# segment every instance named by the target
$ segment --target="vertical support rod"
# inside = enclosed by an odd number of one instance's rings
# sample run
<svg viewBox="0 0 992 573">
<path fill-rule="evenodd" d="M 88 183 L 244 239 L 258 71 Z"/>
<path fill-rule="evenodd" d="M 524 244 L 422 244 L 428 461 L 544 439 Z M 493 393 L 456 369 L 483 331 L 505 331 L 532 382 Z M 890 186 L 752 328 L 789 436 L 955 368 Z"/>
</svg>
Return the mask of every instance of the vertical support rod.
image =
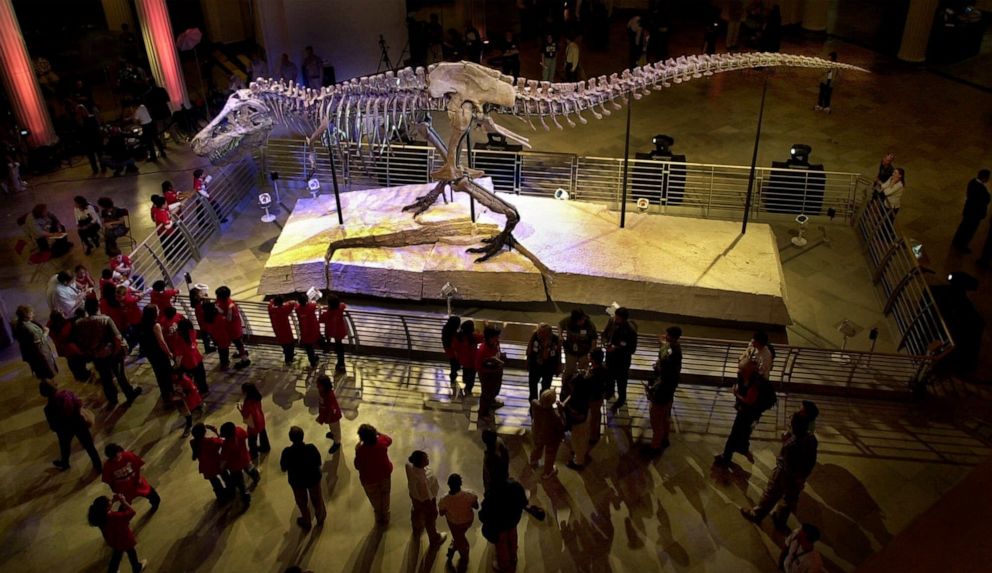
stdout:
<svg viewBox="0 0 992 573">
<path fill-rule="evenodd" d="M 753 195 L 756 171 L 756 164 L 759 146 L 767 88 L 767 73 L 764 78 L 762 94 L 758 118 L 752 158 L 749 174 L 748 185 L 744 209 L 741 234 L 745 234 L 749 218 Z"/>
<path fill-rule="evenodd" d="M 474 167 L 474 158 L 472 146 L 471 129 L 470 129 L 465 132 L 465 141 L 467 146 L 468 164 L 470 169 Z M 472 223 L 476 222 L 475 204 L 474 197 L 470 196 L 470 213 Z M 460 152 L 456 148 L 456 154 Z"/>
<path fill-rule="evenodd" d="M 632 92 L 627 93 L 627 110 L 626 121 L 625 144 L 623 167 L 623 175 L 622 188 L 621 207 L 620 228 L 625 228 L 626 208 L 628 185 L 629 153 L 630 135 L 632 97 Z"/>
<path fill-rule="evenodd" d="M 335 199 L 338 220 L 340 225 L 343 225 L 343 216 L 340 198 L 339 186 L 336 171 L 336 167 L 332 149 L 329 144 L 326 148 L 328 151 L 332 181 Z"/>
</svg>

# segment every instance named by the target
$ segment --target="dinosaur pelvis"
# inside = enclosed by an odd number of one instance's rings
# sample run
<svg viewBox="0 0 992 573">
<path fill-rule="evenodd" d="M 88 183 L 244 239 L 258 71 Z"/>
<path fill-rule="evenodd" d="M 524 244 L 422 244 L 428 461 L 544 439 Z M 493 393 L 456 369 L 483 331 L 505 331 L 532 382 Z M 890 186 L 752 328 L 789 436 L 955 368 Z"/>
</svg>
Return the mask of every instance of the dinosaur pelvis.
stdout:
<svg viewBox="0 0 992 573">
<path fill-rule="evenodd" d="M 440 63 L 430 71 L 428 78 L 428 89 L 431 97 L 438 98 L 445 95 L 456 94 L 464 101 L 470 101 L 480 104 L 487 103 L 511 108 L 515 102 L 515 86 L 502 80 L 500 72 L 474 63 L 461 61 Z"/>
</svg>

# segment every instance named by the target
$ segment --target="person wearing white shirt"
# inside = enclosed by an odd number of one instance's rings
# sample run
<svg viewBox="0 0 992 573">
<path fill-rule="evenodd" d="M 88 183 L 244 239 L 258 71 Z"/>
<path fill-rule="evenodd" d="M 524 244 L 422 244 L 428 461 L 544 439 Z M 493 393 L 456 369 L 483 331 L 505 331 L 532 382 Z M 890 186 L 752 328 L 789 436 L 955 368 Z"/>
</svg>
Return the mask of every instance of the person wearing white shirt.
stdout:
<svg viewBox="0 0 992 573">
<path fill-rule="evenodd" d="M 447 553 L 447 560 L 452 560 L 455 552 L 459 552 L 460 560 L 459 567 L 464 568 L 469 558 L 469 543 L 466 536 L 467 531 L 474 521 L 475 510 L 480 509 L 478 495 L 471 491 L 462 489 L 462 479 L 459 474 L 455 473 L 450 475 L 447 481 L 449 493 L 438 502 L 438 508 L 440 515 L 446 518 L 452 537 L 452 543 Z"/>
<path fill-rule="evenodd" d="M 804 524 L 799 528 L 795 529 L 786 539 L 779 561 L 779 569 L 787 573 L 821 573 L 823 569 L 823 562 L 821 554 L 815 549 L 814 544 L 820 539 L 820 533 L 817 527 L 810 524 Z"/>
<path fill-rule="evenodd" d="M 893 217 L 900 210 L 901 204 L 901 198 L 904 192 L 905 178 L 905 173 L 903 168 L 896 168 L 891 176 L 886 182 L 881 185 L 880 191 L 884 196 L 886 205 L 891 211 Z"/>
<path fill-rule="evenodd" d="M 438 511 L 436 498 L 439 490 L 439 484 L 437 478 L 428 470 L 429 458 L 426 452 L 417 449 L 409 457 L 405 467 L 408 481 L 408 488 L 412 503 L 411 518 L 415 537 L 419 537 L 422 530 L 426 528 L 431 546 L 436 547 L 441 545 L 448 536 L 438 532 L 436 526 Z"/>
<path fill-rule="evenodd" d="M 132 116 L 135 123 L 140 125 L 142 130 L 141 135 L 141 141 L 147 152 L 149 161 L 157 161 L 156 147 L 163 158 L 167 157 L 164 144 L 158 134 L 156 125 L 147 107 L 142 103 L 134 103 L 135 109 Z"/>
<path fill-rule="evenodd" d="M 768 346 L 768 335 L 763 331 L 757 331 L 753 336 L 748 346 L 739 358 L 739 368 L 741 368 L 745 362 L 752 361 L 756 363 L 757 372 L 768 381 L 774 358 L 771 351 Z"/>
<path fill-rule="evenodd" d="M 86 249 L 85 254 L 90 255 L 93 249 L 99 247 L 100 238 L 103 223 L 99 213 L 95 206 L 91 204 L 82 196 L 76 196 L 74 199 L 74 216 L 77 223 L 77 230 L 81 240 Z"/>
<path fill-rule="evenodd" d="M 67 319 L 73 318 L 75 314 L 76 309 L 81 307 L 86 296 L 86 292 L 80 291 L 74 284 L 73 276 L 63 270 L 49 279 L 46 292 L 50 310 L 58 312 Z"/>
</svg>

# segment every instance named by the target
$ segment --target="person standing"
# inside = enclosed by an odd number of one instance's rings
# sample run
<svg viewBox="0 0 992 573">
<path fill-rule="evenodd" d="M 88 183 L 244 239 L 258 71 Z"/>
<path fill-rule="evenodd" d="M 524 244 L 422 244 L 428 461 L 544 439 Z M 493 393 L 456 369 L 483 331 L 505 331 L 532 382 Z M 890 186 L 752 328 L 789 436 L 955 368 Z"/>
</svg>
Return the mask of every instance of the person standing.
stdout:
<svg viewBox="0 0 992 573">
<path fill-rule="evenodd" d="M 683 330 L 677 326 L 667 327 L 665 334 L 660 337 L 661 344 L 658 355 L 658 359 L 654 365 L 655 378 L 650 384 L 646 384 L 647 393 L 650 404 L 649 413 L 652 430 L 652 442 L 646 450 L 647 454 L 656 455 L 669 446 L 669 436 L 672 407 L 675 393 L 679 383 L 682 364 L 682 351 L 679 341 Z"/>
<path fill-rule="evenodd" d="M 449 378 L 453 397 L 457 397 L 459 390 L 457 383 L 457 377 L 460 365 L 454 343 L 455 338 L 458 333 L 461 322 L 459 316 L 449 316 L 445 324 L 442 328 L 441 335 L 442 348 L 449 361 Z"/>
<path fill-rule="evenodd" d="M 555 375 L 562 372 L 562 358 L 560 338 L 553 331 L 550 325 L 546 323 L 540 323 L 531 337 L 526 350 L 529 390 L 529 401 L 538 400 L 538 382 L 542 392 L 550 388 Z"/>
<path fill-rule="evenodd" d="M 582 375 L 587 378 L 586 385 L 591 393 L 589 403 L 589 439 L 590 447 L 601 439 L 602 427 L 602 408 L 605 400 L 613 394 L 613 380 L 604 362 L 605 353 L 600 349 L 596 349 L 590 355 L 591 360 L 589 366 Z"/>
<path fill-rule="evenodd" d="M 890 217 L 893 218 L 897 215 L 901 207 L 901 199 L 904 193 L 905 187 L 905 171 L 902 167 L 897 167 L 888 180 L 880 186 L 880 191 L 884 198 L 884 202 L 886 206 L 890 211 Z"/>
<path fill-rule="evenodd" d="M 474 385 L 476 374 L 476 353 L 478 346 L 483 340 L 482 335 L 476 332 L 474 322 L 470 320 L 465 320 L 461 324 L 452 344 L 452 348 L 463 373 L 464 391 L 464 396 L 471 396 Z"/>
<path fill-rule="evenodd" d="M 231 292 L 228 286 L 220 286 L 215 291 L 216 299 L 215 304 L 221 320 L 220 325 L 224 327 L 229 340 L 238 350 L 238 360 L 235 364 L 235 369 L 243 369 L 251 364 L 247 351 L 243 342 L 243 322 L 240 309 L 231 297 Z"/>
<path fill-rule="evenodd" d="M 155 122 L 145 104 L 138 102 L 131 102 L 131 106 L 134 110 L 132 113 L 133 122 L 141 126 L 141 133 L 140 140 L 148 156 L 148 161 L 157 162 L 156 147 L 163 158 L 167 158 L 164 145 L 158 133 Z"/>
<path fill-rule="evenodd" d="M 88 299 L 84 304 L 86 316 L 76 320 L 73 336 L 74 341 L 84 356 L 93 361 L 96 370 L 100 378 L 108 408 L 112 408 L 118 404 L 118 391 L 114 384 L 114 378 L 127 399 L 125 405 L 129 406 L 144 390 L 140 387 L 132 387 L 127 378 L 124 369 L 124 357 L 128 351 L 128 346 L 112 320 L 108 317 L 99 313 L 99 303 L 93 299 Z"/>
<path fill-rule="evenodd" d="M 754 333 L 748 345 L 739 357 L 738 362 L 738 370 L 742 369 L 747 363 L 754 362 L 757 369 L 757 373 L 767 380 L 773 365 L 774 356 L 772 350 L 769 345 L 769 339 L 766 332 L 759 330 Z"/>
<path fill-rule="evenodd" d="M 459 569 L 465 570 L 468 564 L 470 547 L 466 534 L 474 520 L 474 510 L 479 509 L 479 502 L 477 494 L 469 490 L 462 490 L 462 479 L 459 474 L 454 473 L 449 476 L 447 482 L 450 492 L 438 502 L 438 510 L 440 515 L 446 518 L 452 538 L 452 542 L 447 552 L 447 561 L 450 562 L 457 550 L 460 558 Z"/>
<path fill-rule="evenodd" d="M 723 452 L 715 456 L 715 463 L 722 466 L 729 466 L 734 453 L 743 453 L 753 464 L 753 455 L 750 450 L 749 443 L 750 435 L 760 418 L 761 412 L 758 402 L 760 387 L 764 380 L 759 371 L 759 364 L 755 361 L 748 361 L 739 367 L 738 378 L 733 390 L 737 412 Z"/>
<path fill-rule="evenodd" d="M 168 288 L 165 280 L 157 280 L 153 282 L 149 296 L 149 302 L 158 307 L 159 311 L 163 313 L 170 308 L 174 308 L 174 299 L 179 293 L 177 289 Z"/>
<path fill-rule="evenodd" d="M 323 82 L 323 61 L 315 54 L 312 46 L 305 46 L 305 54 L 302 63 L 305 79 L 308 87 L 315 90 L 319 90 L 322 86 Z"/>
<path fill-rule="evenodd" d="M 485 429 L 480 436 L 485 447 L 483 461 L 483 478 L 484 490 L 488 491 L 493 483 L 500 483 L 509 476 L 509 470 L 510 454 L 505 443 L 496 432 L 490 429 Z"/>
<path fill-rule="evenodd" d="M 105 496 L 97 497 L 90 506 L 88 512 L 88 521 L 90 525 L 100 529 L 106 543 L 112 550 L 112 555 L 108 567 L 108 571 L 117 572 L 124 554 L 127 555 L 133 573 L 139 573 L 146 569 L 148 560 L 139 560 L 135 547 L 137 542 L 133 532 L 130 527 L 130 521 L 137 514 L 124 497 L 116 494 L 112 500 Z"/>
<path fill-rule="evenodd" d="M 532 425 L 531 432 L 534 443 L 534 447 L 530 456 L 530 464 L 532 468 L 537 468 L 543 453 L 544 466 L 541 478 L 548 479 L 558 474 L 555 462 L 560 445 L 564 437 L 565 431 L 564 424 L 556 409 L 557 403 L 557 395 L 553 387 L 542 391 L 539 399 L 531 401 L 531 409 Z"/>
<path fill-rule="evenodd" d="M 282 53 L 279 69 L 279 78 L 290 85 L 296 85 L 298 81 L 298 68 L 290 59 L 288 53 Z"/>
<path fill-rule="evenodd" d="M 175 352 L 182 370 L 193 379 L 201 396 L 209 394 L 210 390 L 207 383 L 206 374 L 203 362 L 203 357 L 199 350 L 197 340 L 197 333 L 191 321 L 183 319 L 178 322 Z"/>
<path fill-rule="evenodd" d="M 320 339 L 320 326 L 316 303 L 308 298 L 306 294 L 300 293 L 298 304 L 294 307 L 299 327 L 299 336 L 300 344 L 307 356 L 310 368 L 315 369 L 319 363 L 319 359 L 316 352 L 316 347 Z"/>
<path fill-rule="evenodd" d="M 317 420 L 317 424 L 329 424 L 329 430 L 325 436 L 333 441 L 328 453 L 334 455 L 340 448 L 342 435 L 340 421 L 342 417 L 342 412 L 334 391 L 330 376 L 323 374 L 316 379 L 316 384 L 320 400 Z"/>
<path fill-rule="evenodd" d="M 165 197 L 156 194 L 151 196 L 152 206 L 150 210 L 150 215 L 160 241 L 163 254 L 166 259 L 172 261 L 177 254 L 179 236 L 175 227 L 171 212 L 166 201 Z"/>
<path fill-rule="evenodd" d="M 82 307 L 87 297 L 87 293 L 79 290 L 76 286 L 72 275 L 65 271 L 60 271 L 49 280 L 46 290 L 47 299 L 51 311 L 57 311 L 66 319 L 74 318 L 76 309 Z"/>
<path fill-rule="evenodd" d="M 480 419 L 494 417 L 496 409 L 503 407 L 504 403 L 497 398 L 501 389 L 505 357 L 501 350 L 500 341 L 500 332 L 497 328 L 486 325 L 483 334 L 483 342 L 478 345 L 475 355 L 475 369 L 478 373 L 481 388 L 478 415 Z"/>
<path fill-rule="evenodd" d="M 877 175 L 873 183 L 873 190 L 879 190 L 882 184 L 886 183 L 895 171 L 894 162 L 895 154 L 891 152 L 887 152 L 882 158 L 879 165 Z"/>
<path fill-rule="evenodd" d="M 580 49 L 573 34 L 569 35 L 566 47 L 566 55 L 564 71 L 565 71 L 565 77 L 567 82 L 575 82 L 579 80 Z"/>
<path fill-rule="evenodd" d="M 819 85 L 818 101 L 814 109 L 817 111 L 824 111 L 829 114 L 831 111 L 831 101 L 833 89 L 839 78 L 839 70 L 835 68 L 830 68 L 824 72 Z M 833 62 L 837 61 L 837 52 L 830 52 L 829 56 L 829 60 Z"/>
<path fill-rule="evenodd" d="M 97 473 L 102 473 L 102 463 L 95 447 L 90 429 L 91 420 L 84 412 L 81 400 L 73 393 L 67 390 L 59 390 L 51 381 L 41 381 L 39 385 L 39 393 L 47 400 L 44 410 L 46 420 L 50 428 L 58 437 L 60 453 L 60 459 L 54 461 L 53 465 L 63 471 L 70 469 L 70 449 L 72 438 L 76 438 L 89 456 L 93 464 L 93 470 Z"/>
<path fill-rule="evenodd" d="M 290 318 L 297 305 L 296 301 L 286 302 L 282 295 L 276 295 L 268 304 L 268 313 L 277 344 L 281 346 L 284 356 L 285 366 L 292 366 L 294 358 L 296 342 Z"/>
<path fill-rule="evenodd" d="M 793 415 L 790 422 L 791 431 L 783 434 L 783 444 L 771 477 L 759 502 L 751 509 L 741 508 L 742 517 L 754 523 L 758 523 L 771 512 L 775 528 L 788 532 L 787 523 L 789 515 L 795 512 L 800 495 L 809 476 L 815 467 L 817 458 L 818 442 L 810 427 L 818 414 L 815 404 L 804 400 L 802 409 Z"/>
<path fill-rule="evenodd" d="M 574 470 L 581 471 L 589 461 L 590 425 L 589 414 L 590 402 L 594 395 L 595 389 L 592 384 L 592 379 L 584 372 L 570 378 L 569 387 L 569 393 L 562 405 L 564 410 L 566 426 L 570 429 L 571 437 L 572 456 L 566 466 Z M 602 356 L 604 352 L 602 348 L 596 348 L 592 353 L 594 363 L 601 364 L 603 360 Z"/>
<path fill-rule="evenodd" d="M 205 326 L 207 322 L 204 317 L 203 304 L 208 301 L 209 286 L 201 283 L 198 283 L 191 286 L 189 290 L 190 307 L 193 308 L 197 323 L 200 327 L 197 334 L 199 338 L 202 338 L 204 345 L 204 354 L 210 354 L 216 350 L 210 335 Z"/>
<path fill-rule="evenodd" d="M 87 367 L 88 360 L 82 353 L 77 345 L 73 340 L 72 332 L 76 318 L 85 316 L 85 310 L 77 309 L 76 317 L 69 321 L 57 312 L 51 312 L 47 326 L 49 337 L 54 345 L 56 354 L 60 357 L 64 357 L 74 378 L 78 382 L 85 383 L 89 382 L 93 374 Z"/>
<path fill-rule="evenodd" d="M 345 311 L 347 307 L 338 297 L 332 294 L 327 296 L 327 305 L 320 315 L 320 323 L 324 324 L 325 336 L 329 343 L 333 339 L 337 361 L 335 368 L 335 373 L 346 373 L 346 368 L 344 350 L 344 341 L 348 336 L 348 329 L 345 317 Z"/>
<path fill-rule="evenodd" d="M 250 504 L 251 498 L 244 480 L 244 474 L 247 473 L 252 479 L 252 490 L 256 487 L 260 480 L 260 471 L 252 464 L 250 452 L 247 445 L 248 435 L 246 431 L 232 422 L 225 422 L 220 429 L 220 435 L 224 440 L 222 447 L 222 455 L 225 472 L 225 480 L 232 488 L 240 493 L 242 500 L 246 506 Z"/>
<path fill-rule="evenodd" d="M 223 440 L 218 434 L 216 428 L 199 423 L 192 427 L 192 439 L 190 443 L 193 461 L 198 461 L 198 471 L 211 485 L 217 500 L 223 502 L 230 498 L 229 486 L 222 480 L 222 467 L 223 463 L 222 452 Z M 208 429 L 212 432 L 213 436 L 207 436 Z"/>
<path fill-rule="evenodd" d="M 158 319 L 160 310 L 154 305 L 150 304 L 145 306 L 143 310 L 140 331 L 140 344 L 141 350 L 151 366 L 161 393 L 163 403 L 171 406 L 172 398 L 172 364 L 174 356 L 166 341 L 162 326 Z"/>
<path fill-rule="evenodd" d="M 146 497 L 151 504 L 152 511 L 156 511 L 161 503 L 161 499 L 155 488 L 151 486 L 141 472 L 144 462 L 139 456 L 130 451 L 126 451 L 119 445 L 114 442 L 105 446 L 105 454 L 108 460 L 103 464 L 102 475 L 102 481 L 108 484 L 113 492 L 122 496 L 125 501 L 131 503 L 135 497 Z"/>
<path fill-rule="evenodd" d="M 449 537 L 446 533 L 439 533 L 435 524 L 438 517 L 437 496 L 439 489 L 438 481 L 429 468 L 430 459 L 427 453 L 421 450 L 416 450 L 409 457 L 405 466 L 408 484 L 408 490 L 411 500 L 411 521 L 414 537 L 419 539 L 421 532 L 426 529 L 431 549 L 438 547 Z"/>
<path fill-rule="evenodd" d="M 17 341 L 20 349 L 22 360 L 28 364 L 35 377 L 42 381 L 52 381 L 58 373 L 57 358 L 48 336 L 48 329 L 36 321 L 33 307 L 26 305 L 20 305 L 16 311 L 16 318 L 12 325 L 12 334 Z"/>
<path fill-rule="evenodd" d="M 315 445 L 304 443 L 304 432 L 299 426 L 292 426 L 289 431 L 290 446 L 283 449 L 280 459 L 280 469 L 288 474 L 288 480 L 301 515 L 296 521 L 299 526 L 305 530 L 312 529 L 310 507 L 312 505 L 318 528 L 322 526 L 326 518 L 326 508 L 321 487 L 321 456 Z"/>
<path fill-rule="evenodd" d="M 247 428 L 249 452 L 252 460 L 257 460 L 259 453 L 268 453 L 271 449 L 266 429 L 266 423 L 264 413 L 262 409 L 262 396 L 256 385 L 251 382 L 244 382 L 241 387 L 243 402 L 237 405 L 238 410 L 241 414 Z"/>
<path fill-rule="evenodd" d="M 81 196 L 77 196 L 73 198 L 74 204 L 74 217 L 77 223 L 77 229 L 81 242 L 85 248 L 85 254 L 90 255 L 95 248 L 99 248 L 102 225 L 102 220 L 95 206 L 89 203 L 85 197 Z"/>
<path fill-rule="evenodd" d="M 580 309 L 573 309 L 568 317 L 561 320 L 559 324 L 560 335 L 565 355 L 565 365 L 561 377 L 563 392 L 562 398 L 567 398 L 566 389 L 570 380 L 580 369 L 585 370 L 588 366 L 590 352 L 595 348 L 598 335 L 597 329 L 585 312 Z"/>
<path fill-rule="evenodd" d="M 388 449 L 393 440 L 387 435 L 379 433 L 373 425 L 363 423 L 358 430 L 359 442 L 356 446 L 354 465 L 359 474 L 360 481 L 373 508 L 377 525 L 382 526 L 388 525 L 390 514 L 391 475 L 393 467 L 388 455 Z"/>
<path fill-rule="evenodd" d="M 632 357 L 636 350 L 638 341 L 636 323 L 630 320 L 628 308 L 620 307 L 615 310 L 614 314 L 603 331 L 603 342 L 606 348 L 606 364 L 615 385 L 617 394 L 617 401 L 610 407 L 614 412 L 626 404 L 626 393 Z"/>
<path fill-rule="evenodd" d="M 820 539 L 820 530 L 810 523 L 803 523 L 800 527 L 792 531 L 790 535 L 785 539 L 785 543 L 779 558 L 779 569 L 785 573 L 823 573 L 823 562 L 821 554 L 815 547 L 815 543 Z"/>
<path fill-rule="evenodd" d="M 524 511 L 528 506 L 528 499 L 525 489 L 514 479 L 506 477 L 492 485 L 485 493 L 479 514 L 484 537 L 495 545 L 496 558 L 493 564 L 493 569 L 498 572 L 508 572 L 516 570 L 518 545 L 517 526 Z"/>
<path fill-rule="evenodd" d="M 962 220 L 957 229 L 952 240 L 952 246 L 960 252 L 966 254 L 971 253 L 969 245 L 979 226 L 986 216 L 988 211 L 991 196 L 988 185 L 990 177 L 990 169 L 983 169 L 978 172 L 978 176 L 967 184 L 966 199 L 962 214 Z"/>
</svg>

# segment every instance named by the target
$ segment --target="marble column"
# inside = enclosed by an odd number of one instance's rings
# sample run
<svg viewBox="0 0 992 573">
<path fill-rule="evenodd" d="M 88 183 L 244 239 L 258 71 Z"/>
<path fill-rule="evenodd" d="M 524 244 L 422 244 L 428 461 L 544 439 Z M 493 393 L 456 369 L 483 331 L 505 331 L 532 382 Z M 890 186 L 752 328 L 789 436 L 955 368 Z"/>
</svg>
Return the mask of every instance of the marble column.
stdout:
<svg viewBox="0 0 992 573">
<path fill-rule="evenodd" d="M 128 0 L 101 0 L 104 13 L 108 28 L 112 32 L 120 32 L 122 24 L 127 24 L 132 31 L 136 30 L 131 8 Z"/>
<path fill-rule="evenodd" d="M 928 43 L 936 11 L 940 0 L 911 0 L 897 57 L 901 60 L 913 63 L 920 63 L 925 61 Z"/>
<path fill-rule="evenodd" d="M 20 126 L 29 130 L 28 143 L 33 146 L 53 145 L 58 139 L 53 127 L 46 102 L 42 96 L 39 84 L 11 0 L 0 0 L 0 69 L 0 75 L 13 109 L 15 117 Z"/>
<path fill-rule="evenodd" d="M 830 0 L 805 0 L 803 5 L 802 20 L 802 28 L 807 31 L 818 33 L 825 33 L 827 28 Z"/>
<path fill-rule="evenodd" d="M 188 94 L 182 69 L 177 52 L 168 12 L 166 0 L 135 0 L 145 47 L 152 75 L 158 85 L 165 88 L 169 95 L 171 108 L 175 110 L 183 106 L 189 106 Z"/>
</svg>

